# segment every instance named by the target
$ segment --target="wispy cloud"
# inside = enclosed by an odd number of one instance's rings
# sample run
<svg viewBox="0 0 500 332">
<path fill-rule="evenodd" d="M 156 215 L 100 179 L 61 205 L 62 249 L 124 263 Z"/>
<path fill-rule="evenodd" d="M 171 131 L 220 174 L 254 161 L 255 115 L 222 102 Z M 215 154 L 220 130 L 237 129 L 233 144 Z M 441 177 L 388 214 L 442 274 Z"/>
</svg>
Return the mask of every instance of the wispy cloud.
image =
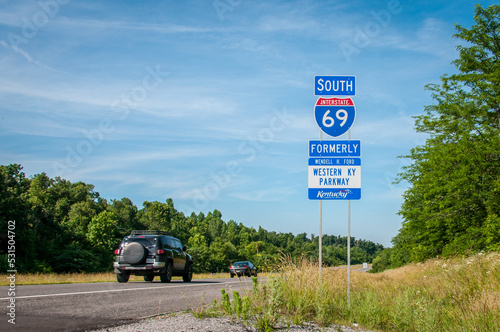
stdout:
<svg viewBox="0 0 500 332">
<path fill-rule="evenodd" d="M 262 18 L 260 22 L 258 27 L 261 31 L 268 32 L 282 32 L 299 33 L 303 32 L 308 34 L 313 31 L 317 31 L 319 27 L 315 20 L 310 17 L 298 16 L 294 14 L 290 15 L 288 14 L 281 16 L 266 16 Z"/>
<path fill-rule="evenodd" d="M 30 54 L 18 46 L 12 46 L 7 44 L 4 40 L 0 40 L 0 45 L 6 49 L 20 55 L 26 60 L 31 63 L 39 67 L 55 72 L 63 72 L 61 71 L 41 63 L 33 58 Z"/>
<path fill-rule="evenodd" d="M 455 42 L 451 37 L 454 31 L 450 25 L 437 18 L 426 18 L 418 29 L 412 32 L 404 31 L 399 31 L 398 28 L 389 26 L 388 31 L 377 38 L 377 43 L 373 43 L 369 46 L 378 48 L 389 47 L 414 52 L 430 54 L 438 57 L 453 58 L 455 54 L 454 50 Z"/>
<path fill-rule="evenodd" d="M 168 34 L 175 33 L 204 33 L 217 31 L 217 29 L 198 26 L 180 25 L 167 22 L 168 23 L 157 24 L 138 22 L 111 20 L 101 19 L 103 20 L 91 19 L 78 19 L 63 17 L 56 24 L 70 28 L 88 28 L 92 29 L 96 28 L 101 29 L 116 29 L 147 32 L 164 33 Z"/>
</svg>

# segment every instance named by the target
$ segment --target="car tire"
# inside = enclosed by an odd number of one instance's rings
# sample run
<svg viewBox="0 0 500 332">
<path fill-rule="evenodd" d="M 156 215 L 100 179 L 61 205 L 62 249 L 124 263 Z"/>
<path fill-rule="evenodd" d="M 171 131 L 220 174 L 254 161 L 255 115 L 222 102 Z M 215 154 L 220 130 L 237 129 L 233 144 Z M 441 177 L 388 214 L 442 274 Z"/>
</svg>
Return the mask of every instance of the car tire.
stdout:
<svg viewBox="0 0 500 332">
<path fill-rule="evenodd" d="M 154 279 L 154 275 L 145 275 L 144 277 L 144 281 L 147 282 L 152 282 Z"/>
<path fill-rule="evenodd" d="M 248 270 L 246 274 L 247 277 L 251 277 L 251 275 L 252 275 L 250 270 Z"/>
<path fill-rule="evenodd" d="M 128 282 L 129 278 L 130 278 L 130 274 L 126 273 L 119 273 L 115 276 L 117 276 L 117 281 L 120 283 L 124 283 Z"/>
<path fill-rule="evenodd" d="M 171 280 L 173 273 L 173 267 L 171 262 L 168 262 L 165 270 L 164 273 L 160 274 L 160 279 L 162 283 L 169 283 Z"/>
<path fill-rule="evenodd" d="M 123 258 L 127 263 L 132 264 L 138 264 L 142 262 L 146 258 L 147 254 L 147 249 L 141 244 L 136 242 L 132 242 L 127 245 L 123 250 Z"/>
<path fill-rule="evenodd" d="M 192 264 L 188 263 L 188 265 L 186 269 L 185 274 L 183 276 L 183 281 L 186 282 L 191 282 L 193 274 L 193 268 Z"/>
<path fill-rule="evenodd" d="M 235 275 L 234 274 L 230 274 L 230 277 L 233 278 L 234 278 Z"/>
</svg>

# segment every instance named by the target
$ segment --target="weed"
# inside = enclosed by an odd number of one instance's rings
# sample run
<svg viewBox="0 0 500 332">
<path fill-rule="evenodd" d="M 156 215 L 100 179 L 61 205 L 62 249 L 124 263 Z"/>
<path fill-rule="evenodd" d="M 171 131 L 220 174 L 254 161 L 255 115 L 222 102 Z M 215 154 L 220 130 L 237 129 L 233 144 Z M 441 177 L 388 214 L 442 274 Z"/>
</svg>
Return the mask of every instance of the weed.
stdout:
<svg viewBox="0 0 500 332">
<path fill-rule="evenodd" d="M 203 303 L 203 299 L 200 303 L 196 310 L 192 311 L 193 316 L 202 319 L 204 318 L 219 317 L 221 316 L 221 312 L 218 306 L 217 301 L 218 300 L 214 299 L 211 307 L 206 307 Z"/>
<path fill-rule="evenodd" d="M 272 315 L 265 313 L 265 314 L 257 316 L 256 318 L 256 322 L 255 326 L 262 332 L 270 332 L 274 330 L 274 327 L 276 322 L 275 320 L 276 318 Z"/>
<path fill-rule="evenodd" d="M 254 293 L 258 288 L 258 284 L 259 286 L 258 279 L 257 277 L 256 277 L 252 277 L 252 281 Z"/>
<path fill-rule="evenodd" d="M 250 313 L 251 308 L 250 301 L 248 296 L 245 296 L 243 299 L 242 312 L 242 319 L 246 321 L 247 320 L 251 317 L 251 311 Z"/>
<path fill-rule="evenodd" d="M 226 293 L 225 289 L 221 289 L 222 297 L 222 299 L 221 299 L 224 312 L 229 316 L 233 315 L 232 314 L 232 310 L 230 301 L 228 293 Z"/>
<path fill-rule="evenodd" d="M 233 313 L 235 313 L 238 319 L 240 319 L 242 315 L 242 308 L 243 310 L 242 301 L 238 291 L 233 291 L 233 310 L 232 308 Z"/>
</svg>

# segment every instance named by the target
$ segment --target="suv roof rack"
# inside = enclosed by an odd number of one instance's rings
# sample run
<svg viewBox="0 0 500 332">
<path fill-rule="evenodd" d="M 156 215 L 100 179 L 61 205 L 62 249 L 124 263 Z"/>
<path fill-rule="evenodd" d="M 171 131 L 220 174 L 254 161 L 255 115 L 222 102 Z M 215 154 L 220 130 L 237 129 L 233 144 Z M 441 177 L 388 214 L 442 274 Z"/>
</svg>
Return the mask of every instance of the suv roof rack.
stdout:
<svg viewBox="0 0 500 332">
<path fill-rule="evenodd" d="M 132 230 L 131 233 L 131 235 L 167 235 L 169 234 L 165 231 L 155 230 Z"/>
</svg>

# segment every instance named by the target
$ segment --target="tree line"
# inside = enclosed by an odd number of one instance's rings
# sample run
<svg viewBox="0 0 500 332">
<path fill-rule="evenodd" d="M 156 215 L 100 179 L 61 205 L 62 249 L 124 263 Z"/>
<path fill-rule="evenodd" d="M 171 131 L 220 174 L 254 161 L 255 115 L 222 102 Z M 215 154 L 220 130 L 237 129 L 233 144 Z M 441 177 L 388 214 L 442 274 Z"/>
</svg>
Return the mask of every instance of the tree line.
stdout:
<svg viewBox="0 0 500 332">
<path fill-rule="evenodd" d="M 283 254 L 293 257 L 304 256 L 312 261 L 318 261 L 318 237 L 314 235 L 270 232 L 260 226 L 257 230 L 232 220 L 224 221 L 221 212 L 217 210 L 207 213 L 192 213 L 188 216 L 176 210 L 172 198 L 165 202 L 145 201 L 140 209 L 127 198 L 107 200 L 99 195 L 93 185 L 82 182 L 73 183 L 59 177 L 53 179 L 43 173 L 28 177 L 22 171 L 21 164 L 0 165 L 0 226 L 1 232 L 0 263 L 1 271 L 8 271 L 6 246 L 8 221 L 15 221 L 16 263 L 18 272 L 55 272 L 59 273 L 111 271 L 114 253 L 122 238 L 135 229 L 158 230 L 166 231 L 187 245 L 189 254 L 194 255 L 194 272 L 227 272 L 230 263 L 239 260 L 251 260 L 264 271 L 273 269 Z M 347 237 L 323 235 L 323 263 L 328 266 L 346 264 L 347 254 Z M 351 260 L 353 264 L 371 261 L 384 249 L 382 245 L 351 237 Z"/>
<path fill-rule="evenodd" d="M 492 5 L 486 8 L 477 4 L 474 17 L 475 25 L 468 29 L 456 24 L 457 33 L 453 36 L 465 42 L 457 48 L 460 57 L 453 62 L 458 70 L 456 74 L 443 76 L 440 84 L 427 85 L 436 104 L 426 106 L 424 114 L 416 117 L 415 125 L 416 131 L 429 135 L 425 144 L 412 149 L 406 158 L 413 162 L 400 173 L 399 181 L 407 181 L 411 186 L 404 194 L 400 214 L 404 220 L 399 233 L 393 239 L 393 247 L 385 250 L 374 262 L 374 270 L 379 271 L 404 265 L 409 262 L 419 262 L 436 256 L 447 257 L 458 255 L 468 255 L 483 251 L 500 251 L 500 5 Z"/>
</svg>

